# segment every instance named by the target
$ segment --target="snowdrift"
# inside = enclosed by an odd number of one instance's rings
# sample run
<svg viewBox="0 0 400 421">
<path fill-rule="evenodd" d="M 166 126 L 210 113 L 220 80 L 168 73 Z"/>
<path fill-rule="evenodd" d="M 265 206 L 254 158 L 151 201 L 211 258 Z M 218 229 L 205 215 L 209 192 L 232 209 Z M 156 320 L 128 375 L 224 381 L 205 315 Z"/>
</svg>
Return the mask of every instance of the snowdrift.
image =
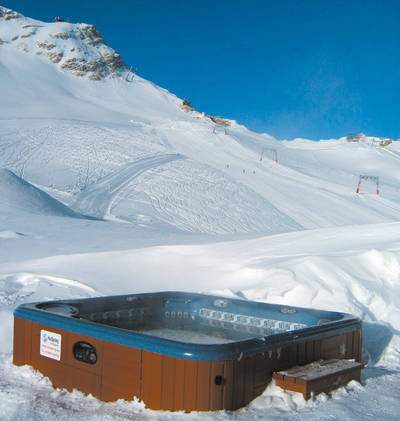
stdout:
<svg viewBox="0 0 400 421">
<path fill-rule="evenodd" d="M 0 205 L 0 211 L 4 213 L 15 211 L 30 214 L 36 214 L 57 216 L 79 218 L 83 218 L 83 216 L 75 212 L 43 191 L 24 180 L 9 170 L 5 169 L 0 169 L 0 195 L 2 198 Z"/>
</svg>

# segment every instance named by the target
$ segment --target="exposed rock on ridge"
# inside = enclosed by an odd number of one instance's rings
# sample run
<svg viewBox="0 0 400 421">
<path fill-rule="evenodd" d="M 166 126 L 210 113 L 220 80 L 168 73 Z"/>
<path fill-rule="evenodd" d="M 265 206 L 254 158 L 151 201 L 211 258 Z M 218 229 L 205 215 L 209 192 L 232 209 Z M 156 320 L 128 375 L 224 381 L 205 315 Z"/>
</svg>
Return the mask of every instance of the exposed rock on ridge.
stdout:
<svg viewBox="0 0 400 421">
<path fill-rule="evenodd" d="M 60 69 L 70 72 L 79 77 L 86 77 L 91 80 L 99 80 L 106 77 L 118 77 L 127 72 L 126 66 L 119 54 L 105 44 L 103 38 L 94 26 L 82 23 L 72 24 L 66 22 L 44 23 L 27 18 L 9 9 L 0 6 L 0 46 L 7 44 L 27 53 L 31 53 L 48 58 L 51 62 L 59 65 Z"/>
</svg>

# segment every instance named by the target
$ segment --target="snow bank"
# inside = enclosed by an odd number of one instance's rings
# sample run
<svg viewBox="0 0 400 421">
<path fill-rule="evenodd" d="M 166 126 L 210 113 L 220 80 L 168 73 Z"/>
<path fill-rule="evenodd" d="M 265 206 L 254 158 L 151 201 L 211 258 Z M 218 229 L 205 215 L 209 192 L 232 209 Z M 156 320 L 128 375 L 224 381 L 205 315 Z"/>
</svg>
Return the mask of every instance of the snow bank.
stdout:
<svg viewBox="0 0 400 421">
<path fill-rule="evenodd" d="M 82 216 L 76 213 L 60 202 L 53 198 L 43 191 L 37 188 L 16 175 L 13 172 L 6 169 L 0 169 L 0 194 L 2 198 L 0 205 L 0 211 L 4 212 L 8 212 L 12 209 L 28 213 L 44 214 L 67 217 L 81 218 Z"/>
</svg>

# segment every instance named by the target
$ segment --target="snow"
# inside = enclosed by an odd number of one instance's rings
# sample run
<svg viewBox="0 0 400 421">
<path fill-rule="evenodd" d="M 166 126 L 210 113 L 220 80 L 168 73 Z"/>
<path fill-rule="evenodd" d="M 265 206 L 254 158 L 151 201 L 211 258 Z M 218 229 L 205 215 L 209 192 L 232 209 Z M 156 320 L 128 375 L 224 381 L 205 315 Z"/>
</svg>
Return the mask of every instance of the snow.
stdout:
<svg viewBox="0 0 400 421">
<path fill-rule="evenodd" d="M 37 188 L 28 182 L 19 177 L 11 171 L 6 169 L 0 169 L 0 194 L 3 198 L 1 207 L 0 209 L 9 208 L 19 209 L 24 212 L 52 215 L 75 217 L 81 217 L 66 206 L 43 191 Z"/>
<path fill-rule="evenodd" d="M 5 239 L 18 238 L 21 234 L 12 231 L 6 230 L 4 231 L 0 231 L 0 238 Z"/>
<path fill-rule="evenodd" d="M 279 374 L 283 376 L 290 376 L 297 379 L 308 380 L 314 380 L 319 378 L 325 376 L 331 375 L 336 373 L 340 373 L 340 371 L 357 367 L 361 367 L 362 364 L 353 360 L 337 359 L 332 359 L 325 361 L 316 361 L 308 364 L 304 366 L 296 367 L 292 368 L 288 370 L 279 371 Z"/>
<path fill-rule="evenodd" d="M 0 158 L 0 408 L 1 420 L 68 420 L 80 417 L 90 420 L 163 419 L 236 419 L 321 420 L 398 419 L 400 384 L 400 172 L 400 146 L 397 141 L 384 147 L 368 136 L 359 142 L 347 142 L 346 138 L 312 142 L 307 140 L 279 141 L 266 134 L 255 134 L 231 120 L 226 132 L 198 112 L 184 112 L 177 97 L 136 75 L 131 83 L 109 72 L 98 81 L 89 80 L 90 73 L 78 77 L 60 65 L 74 53 L 84 61 L 99 60 L 111 51 L 103 44 L 93 45 L 75 35 L 88 26 L 65 23 L 44 23 L 21 17 L 5 21 L 0 12 Z M 28 367 L 12 366 L 12 311 L 23 302 L 162 290 L 196 291 L 260 301 L 347 312 L 363 318 L 364 368 L 361 384 L 355 383 L 305 403 L 301 395 L 282 391 L 272 383 L 261 396 L 240 411 L 190 414 L 149 411 L 140 401 L 104 403 L 89 396 L 53 389 L 49 381 Z M 38 51 L 37 43 L 51 42 L 65 55 L 61 62 L 54 63 Z M 360 194 L 355 193 L 360 174 L 380 176 L 380 195 L 375 194 L 375 185 L 362 182 Z M 59 33 L 72 33 L 68 39 L 51 37 Z M 278 163 L 274 163 L 272 150 L 277 153 Z"/>
</svg>

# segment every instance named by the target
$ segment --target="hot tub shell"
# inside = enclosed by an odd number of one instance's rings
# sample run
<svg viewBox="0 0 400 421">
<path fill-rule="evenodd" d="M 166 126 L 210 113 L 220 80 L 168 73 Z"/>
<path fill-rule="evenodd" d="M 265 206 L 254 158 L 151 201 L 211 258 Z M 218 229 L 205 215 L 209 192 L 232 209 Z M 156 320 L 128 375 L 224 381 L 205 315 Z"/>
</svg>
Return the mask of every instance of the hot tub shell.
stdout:
<svg viewBox="0 0 400 421">
<path fill-rule="evenodd" d="M 176 292 L 153 293 L 24 304 L 16 309 L 14 315 L 14 344 L 13 363 L 19 366 L 28 364 L 48 377 L 56 388 L 77 389 L 105 401 L 130 400 L 136 397 L 152 409 L 196 411 L 233 410 L 244 406 L 261 394 L 271 380 L 273 372 L 323 359 L 337 358 L 361 360 L 362 349 L 361 320 L 348 314 L 268 304 L 200 294 Z M 151 335 L 149 327 L 155 324 L 183 333 L 186 327 L 207 332 L 210 337 L 223 338 L 221 343 L 196 343 Z"/>
</svg>

